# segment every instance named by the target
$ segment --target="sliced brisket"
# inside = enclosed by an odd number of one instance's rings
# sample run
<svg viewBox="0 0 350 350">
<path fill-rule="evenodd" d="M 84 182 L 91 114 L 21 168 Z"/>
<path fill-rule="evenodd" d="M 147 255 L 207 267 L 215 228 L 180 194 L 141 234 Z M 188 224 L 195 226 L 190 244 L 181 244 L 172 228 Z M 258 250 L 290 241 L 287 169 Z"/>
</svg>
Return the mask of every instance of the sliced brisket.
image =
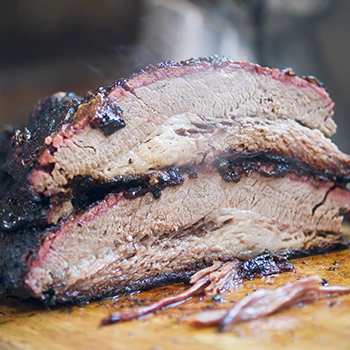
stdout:
<svg viewBox="0 0 350 350">
<path fill-rule="evenodd" d="M 191 60 L 180 63 L 168 62 L 160 64 L 156 67 L 150 66 L 145 70 L 126 79 L 118 81 L 114 87 L 110 87 L 107 91 L 102 89 L 91 95 L 80 104 L 74 117 L 71 116 L 77 107 L 77 99 L 59 95 L 54 102 L 45 100 L 43 109 L 40 103 L 34 114 L 40 116 L 33 118 L 35 126 L 40 132 L 40 146 L 32 138 L 22 134 L 22 139 L 28 141 L 16 148 L 14 157 L 8 162 L 7 167 L 14 176 L 24 173 L 29 179 L 29 183 L 34 193 L 50 195 L 65 191 L 65 187 L 75 176 L 91 176 L 95 179 L 106 179 L 117 176 L 143 172 L 158 165 L 149 161 L 148 154 L 138 154 L 140 147 L 146 148 L 152 133 L 166 133 L 167 142 L 171 145 L 175 130 L 181 133 L 182 124 L 188 127 L 198 127 L 203 129 L 220 118 L 225 122 L 230 123 L 238 117 L 258 116 L 274 120 L 289 118 L 312 129 L 318 129 L 327 135 L 333 134 L 336 128 L 333 119 L 333 103 L 325 90 L 313 82 L 294 76 L 290 71 L 282 72 L 246 63 L 238 63 L 223 59 L 213 58 L 209 59 Z M 182 157 L 175 148 L 172 157 L 164 160 L 158 167 L 171 166 Z M 174 123 L 178 125 L 177 129 L 168 131 L 168 126 Z M 56 100 L 61 101 L 62 108 L 57 107 Z M 23 155 L 24 148 L 30 150 Z M 54 122 L 49 118 L 52 113 Z M 53 124 L 52 129 L 46 126 Z"/>
<path fill-rule="evenodd" d="M 158 284 L 187 279 L 193 272 L 217 260 L 250 259 L 268 249 L 272 251 L 289 251 L 297 248 L 306 251 L 322 251 L 341 243 L 340 230 L 343 213 L 350 211 L 350 158 L 341 152 L 326 136 L 334 132 L 333 103 L 324 89 L 310 79 L 297 77 L 289 71 L 283 72 L 246 63 L 239 63 L 224 59 L 210 58 L 177 63 L 165 62 L 119 81 L 114 86 L 91 93 L 82 99 L 72 94 L 59 93 L 39 103 L 32 115 L 28 127 L 16 132 L 12 140 L 13 148 L 0 159 L 14 187 L 2 197 L 0 240 L 0 285 L 4 293 L 33 296 L 51 302 L 62 302 L 101 297 L 148 288 Z"/>
</svg>

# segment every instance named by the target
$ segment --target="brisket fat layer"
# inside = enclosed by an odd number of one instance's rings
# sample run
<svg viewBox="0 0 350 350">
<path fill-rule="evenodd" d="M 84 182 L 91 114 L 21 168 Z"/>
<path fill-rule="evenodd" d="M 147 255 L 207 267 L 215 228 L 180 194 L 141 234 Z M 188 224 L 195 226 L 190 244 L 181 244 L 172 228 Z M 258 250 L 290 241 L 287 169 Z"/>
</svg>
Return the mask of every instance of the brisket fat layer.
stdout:
<svg viewBox="0 0 350 350">
<path fill-rule="evenodd" d="M 291 71 L 280 71 L 246 63 L 238 63 L 226 59 L 208 58 L 177 63 L 167 62 L 152 66 L 106 89 L 101 89 L 82 98 L 69 94 L 59 93 L 40 102 L 31 116 L 28 126 L 21 131 L 10 131 L 0 140 L 5 146 L 0 156 L 1 176 L 9 185 L 2 186 L 0 218 L 0 292 L 14 295 L 31 296 L 55 303 L 102 297 L 151 287 L 158 284 L 187 279 L 195 271 L 210 264 L 215 260 L 247 259 L 261 254 L 264 250 L 292 252 L 321 251 L 340 244 L 341 214 L 350 211 L 350 195 L 347 187 L 350 175 L 350 157 L 344 154 L 325 136 L 334 133 L 333 103 L 324 89 L 312 79 L 296 77 Z"/>
</svg>

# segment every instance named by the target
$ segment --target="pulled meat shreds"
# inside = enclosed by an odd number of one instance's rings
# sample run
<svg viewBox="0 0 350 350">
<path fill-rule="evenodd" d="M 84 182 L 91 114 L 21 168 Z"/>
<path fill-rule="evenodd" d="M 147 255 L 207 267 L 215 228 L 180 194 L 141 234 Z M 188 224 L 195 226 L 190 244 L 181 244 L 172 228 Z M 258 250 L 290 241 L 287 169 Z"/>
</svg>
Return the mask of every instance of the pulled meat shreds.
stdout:
<svg viewBox="0 0 350 350">
<path fill-rule="evenodd" d="M 200 270 L 191 276 L 190 283 L 193 284 L 197 283 L 198 281 L 211 273 L 218 270 L 223 264 L 221 261 L 215 261 L 212 266 Z"/>
<path fill-rule="evenodd" d="M 241 261 L 235 259 L 234 261 L 225 263 L 215 271 L 209 274 L 210 283 L 205 289 L 205 294 L 213 295 L 221 293 L 229 290 L 233 290 L 237 285 L 241 284 L 243 280 L 241 276 L 237 272 L 237 267 Z"/>
<path fill-rule="evenodd" d="M 229 331 L 233 324 L 259 318 L 265 317 L 286 308 L 303 303 L 309 303 L 314 302 L 320 299 L 331 297 L 337 295 L 350 293 L 350 287 L 330 286 L 322 286 L 322 279 L 318 276 L 311 276 L 295 282 L 289 283 L 274 290 L 269 290 L 261 289 L 244 298 L 236 304 L 233 308 L 208 311 L 194 315 L 186 319 L 188 323 L 198 326 L 217 326 L 220 332 Z"/>
<path fill-rule="evenodd" d="M 264 254 L 253 259 L 243 262 L 237 259 L 225 263 L 218 261 L 214 262 L 212 266 L 199 271 L 192 276 L 190 283 L 193 284 L 189 289 L 177 295 L 168 297 L 148 306 L 129 311 L 112 313 L 100 322 L 101 326 L 127 321 L 149 315 L 158 311 L 169 305 L 177 305 L 188 300 L 196 294 L 203 291 L 210 295 L 232 290 L 245 279 L 251 279 L 255 277 L 265 276 L 288 271 L 294 271 L 293 267 L 287 259 L 269 252 L 265 252 Z M 247 269 L 248 266 L 255 266 L 251 270 Z"/>
<path fill-rule="evenodd" d="M 209 276 L 207 275 L 198 280 L 195 284 L 185 291 L 177 295 L 168 297 L 148 306 L 142 307 L 135 310 L 128 311 L 119 313 L 112 313 L 107 317 L 101 321 L 100 326 L 102 326 L 130 320 L 136 319 L 143 316 L 149 315 L 155 312 L 160 310 L 166 306 L 173 304 L 177 305 L 181 302 L 184 302 L 188 300 L 194 295 L 199 292 L 203 290 L 210 282 Z"/>
</svg>

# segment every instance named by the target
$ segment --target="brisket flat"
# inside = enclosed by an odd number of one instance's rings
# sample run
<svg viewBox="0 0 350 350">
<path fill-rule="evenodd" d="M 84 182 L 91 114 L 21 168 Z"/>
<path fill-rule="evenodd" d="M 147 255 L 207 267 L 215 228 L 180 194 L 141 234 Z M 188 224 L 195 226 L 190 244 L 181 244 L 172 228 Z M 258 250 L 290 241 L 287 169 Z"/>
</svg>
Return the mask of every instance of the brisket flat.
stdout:
<svg viewBox="0 0 350 350">
<path fill-rule="evenodd" d="M 27 127 L 14 133 L 11 144 L 1 156 L 2 174 L 11 183 L 10 190 L 2 188 L 0 243 L 0 287 L 3 293 L 24 296 L 33 296 L 52 303 L 98 298 L 148 288 L 159 284 L 188 279 L 191 274 L 216 260 L 247 259 L 255 257 L 267 249 L 274 251 L 324 251 L 342 243 L 340 229 L 343 214 L 350 210 L 350 157 L 344 154 L 326 137 L 334 133 L 333 104 L 327 93 L 315 79 L 295 76 L 290 70 L 283 71 L 217 58 L 208 58 L 177 63 L 165 61 L 155 67 L 151 66 L 127 79 L 120 80 L 111 86 L 80 98 L 73 94 L 59 93 L 39 102 L 31 116 Z"/>
</svg>

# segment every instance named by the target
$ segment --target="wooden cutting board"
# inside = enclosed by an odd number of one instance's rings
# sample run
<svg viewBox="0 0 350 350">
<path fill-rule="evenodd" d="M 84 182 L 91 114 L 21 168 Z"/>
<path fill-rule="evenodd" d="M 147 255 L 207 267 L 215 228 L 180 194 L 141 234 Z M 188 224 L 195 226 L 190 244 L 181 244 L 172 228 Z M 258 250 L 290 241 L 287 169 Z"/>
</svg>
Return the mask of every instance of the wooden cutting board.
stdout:
<svg viewBox="0 0 350 350">
<path fill-rule="evenodd" d="M 152 317 L 120 324 L 99 328 L 99 322 L 111 312 L 148 304 L 170 294 L 186 288 L 182 285 L 159 288 L 154 290 L 112 300 L 95 302 L 82 306 L 63 306 L 50 310 L 45 310 L 38 304 L 9 299 L 0 301 L 0 349 L 145 349 L 154 350 L 177 349 L 201 350 L 210 349 L 266 349 L 270 350 L 277 349 L 350 349 L 350 295 L 319 301 L 313 304 L 289 309 L 266 318 L 236 325 L 231 332 L 220 334 L 213 328 L 199 329 L 186 324 L 182 319 L 192 313 L 215 307 L 227 307 L 244 297 L 247 293 L 260 288 L 274 288 L 299 277 L 317 274 L 327 280 L 330 285 L 350 285 L 350 249 L 325 255 L 293 260 L 296 272 L 286 273 L 276 276 L 246 282 L 233 293 L 223 294 L 225 302 L 213 302 L 210 297 L 197 297 L 175 308 L 163 310 Z M 346 226 L 345 231 L 350 231 Z"/>
</svg>

